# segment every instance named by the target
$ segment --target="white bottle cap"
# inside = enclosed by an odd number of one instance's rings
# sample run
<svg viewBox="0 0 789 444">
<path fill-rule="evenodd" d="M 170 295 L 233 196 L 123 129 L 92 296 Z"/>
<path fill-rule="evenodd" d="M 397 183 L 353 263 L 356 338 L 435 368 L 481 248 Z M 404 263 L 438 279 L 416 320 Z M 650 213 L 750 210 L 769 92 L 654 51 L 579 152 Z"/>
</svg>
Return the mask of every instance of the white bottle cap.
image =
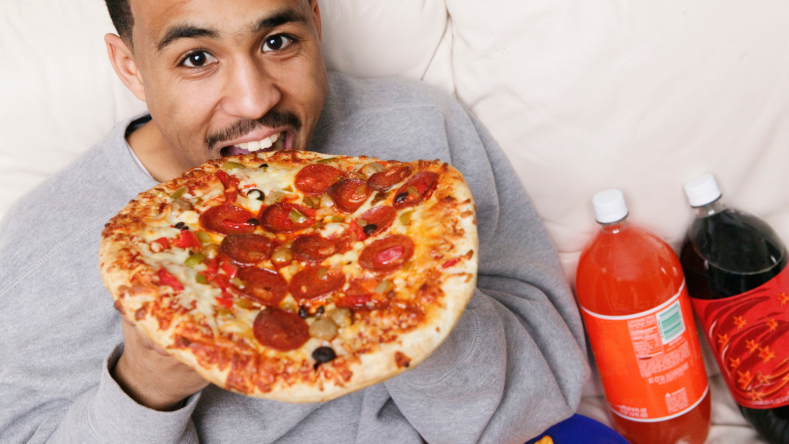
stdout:
<svg viewBox="0 0 789 444">
<path fill-rule="evenodd" d="M 718 199 L 722 194 L 718 187 L 715 179 L 712 174 L 704 174 L 687 181 L 684 185 L 684 190 L 687 196 L 689 202 L 692 207 L 698 207 L 706 205 Z"/>
<path fill-rule="evenodd" d="M 628 209 L 622 192 L 617 189 L 609 189 L 597 193 L 592 200 L 597 222 L 602 223 L 610 223 L 618 221 L 624 218 L 628 215 Z"/>
</svg>

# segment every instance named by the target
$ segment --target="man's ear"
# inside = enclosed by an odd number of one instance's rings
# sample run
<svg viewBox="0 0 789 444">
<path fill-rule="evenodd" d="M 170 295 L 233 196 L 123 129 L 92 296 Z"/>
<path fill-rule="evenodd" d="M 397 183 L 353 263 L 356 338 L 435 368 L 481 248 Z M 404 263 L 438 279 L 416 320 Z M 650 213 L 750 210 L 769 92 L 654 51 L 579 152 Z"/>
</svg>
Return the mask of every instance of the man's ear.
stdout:
<svg viewBox="0 0 789 444">
<path fill-rule="evenodd" d="M 318 0 L 311 0 L 312 5 L 311 5 L 314 23 L 315 23 L 317 31 L 319 38 L 319 42 L 322 38 L 322 28 L 320 11 L 318 3 Z"/>
<path fill-rule="evenodd" d="M 107 33 L 104 38 L 107 48 L 109 59 L 114 70 L 120 79 L 129 90 L 140 100 L 145 101 L 144 84 L 136 63 L 133 58 L 132 52 L 118 35 Z"/>
</svg>

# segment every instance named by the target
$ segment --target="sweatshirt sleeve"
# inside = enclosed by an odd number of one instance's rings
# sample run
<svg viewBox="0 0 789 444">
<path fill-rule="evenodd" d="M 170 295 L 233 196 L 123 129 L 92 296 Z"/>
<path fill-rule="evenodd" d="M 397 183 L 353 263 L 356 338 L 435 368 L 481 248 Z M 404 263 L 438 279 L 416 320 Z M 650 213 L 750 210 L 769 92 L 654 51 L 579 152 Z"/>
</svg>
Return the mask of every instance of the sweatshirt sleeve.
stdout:
<svg viewBox="0 0 789 444">
<path fill-rule="evenodd" d="M 190 444 L 199 442 L 191 415 L 200 397 L 200 393 L 190 396 L 179 410 L 171 412 L 159 412 L 137 404 L 123 391 L 110 374 L 109 369 L 113 367 L 122 353 L 123 346 L 119 345 L 105 358 L 98 386 L 91 388 L 74 400 L 54 399 L 45 400 L 41 394 L 31 391 L 23 394 L 7 386 L 0 386 L 0 399 L 11 401 L 15 391 L 19 402 L 3 403 L 2 408 L 5 425 L 0 431 L 0 442 L 91 444 L 95 443 L 132 444 Z"/>
<path fill-rule="evenodd" d="M 522 443 L 574 413 L 589 371 L 585 356 L 585 344 L 580 316 L 562 270 L 553 244 L 506 157 L 482 125 L 458 103 L 452 101 L 445 112 L 447 133 L 453 165 L 463 173 L 475 196 L 480 244 L 477 290 L 455 329 L 438 349 L 418 367 L 386 382 L 387 390 L 402 413 L 429 443 Z"/>
</svg>

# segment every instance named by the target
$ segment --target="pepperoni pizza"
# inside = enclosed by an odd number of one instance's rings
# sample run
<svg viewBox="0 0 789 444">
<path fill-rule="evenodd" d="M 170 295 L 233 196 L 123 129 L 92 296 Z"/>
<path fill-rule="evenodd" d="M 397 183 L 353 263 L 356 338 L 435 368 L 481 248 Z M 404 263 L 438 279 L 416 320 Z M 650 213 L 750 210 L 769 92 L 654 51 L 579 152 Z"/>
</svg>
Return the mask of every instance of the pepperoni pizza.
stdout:
<svg viewBox="0 0 789 444">
<path fill-rule="evenodd" d="M 332 157 L 310 152 L 285 151 L 235 156 L 209 162 L 141 194 L 108 223 L 101 236 L 100 263 L 103 280 L 115 300 L 115 307 L 155 342 L 216 385 L 245 395 L 291 402 L 322 402 L 387 379 L 420 363 L 444 340 L 460 317 L 475 288 L 477 267 L 476 205 L 459 171 L 440 161 L 396 162 L 364 157 Z"/>
</svg>

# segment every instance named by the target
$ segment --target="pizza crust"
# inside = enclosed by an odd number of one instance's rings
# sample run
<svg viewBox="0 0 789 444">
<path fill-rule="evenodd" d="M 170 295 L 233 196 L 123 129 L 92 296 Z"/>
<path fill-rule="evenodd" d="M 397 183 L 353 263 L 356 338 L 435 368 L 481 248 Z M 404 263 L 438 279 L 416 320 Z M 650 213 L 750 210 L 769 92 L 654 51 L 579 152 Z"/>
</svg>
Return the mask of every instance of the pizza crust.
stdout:
<svg viewBox="0 0 789 444">
<path fill-rule="evenodd" d="M 253 381 L 241 389 L 230 380 L 232 366 L 228 361 L 209 363 L 184 341 L 182 327 L 193 320 L 195 309 L 186 305 L 180 313 L 161 306 L 173 307 L 175 298 L 158 284 L 154 269 L 139 259 L 144 253 L 136 246 L 142 244 L 147 221 L 161 218 L 161 203 L 187 183 L 212 175 L 227 161 L 276 163 L 282 161 L 283 153 L 263 153 L 214 161 L 189 171 L 180 177 L 141 194 L 114 218 L 103 232 L 100 250 L 100 267 L 104 283 L 114 298 L 116 308 L 155 342 L 180 361 L 196 370 L 202 377 L 220 387 L 249 396 L 288 402 L 323 402 L 380 382 L 417 366 L 445 340 L 459 319 L 476 289 L 478 245 L 474 200 L 460 173 L 447 164 L 436 161 L 430 163 L 429 168 L 441 170 L 441 182 L 430 198 L 417 207 L 412 218 L 412 229 L 419 234 L 414 262 L 420 262 L 412 274 L 430 268 L 439 269 L 437 287 L 429 290 L 440 295 L 440 304 L 428 306 L 423 322 L 415 328 L 397 334 L 396 339 L 373 345 L 372 350 L 354 355 L 346 355 L 320 367 L 303 369 L 305 361 L 311 367 L 314 361 L 302 352 L 302 365 L 285 366 L 290 370 L 296 368 L 302 371 L 289 379 L 277 378 L 263 389 Z M 377 160 L 370 158 L 350 158 L 303 152 L 287 153 L 297 163 L 333 158 L 361 165 Z M 436 219 L 427 219 L 430 210 L 443 213 L 444 220 L 453 220 L 453 226 L 436 226 Z M 436 245 L 446 238 L 451 238 L 449 251 L 426 251 L 424 245 Z M 245 359 L 259 351 L 240 349 L 232 353 Z M 298 353 L 288 353 L 285 362 L 298 360 Z M 424 168 L 428 163 L 419 161 L 410 163 Z M 160 313 L 169 310 L 172 316 L 169 320 Z M 445 268 L 436 265 L 456 260 Z M 273 352 L 263 350 L 259 355 L 270 356 Z M 353 214 L 361 214 L 366 208 L 361 208 Z"/>
</svg>

